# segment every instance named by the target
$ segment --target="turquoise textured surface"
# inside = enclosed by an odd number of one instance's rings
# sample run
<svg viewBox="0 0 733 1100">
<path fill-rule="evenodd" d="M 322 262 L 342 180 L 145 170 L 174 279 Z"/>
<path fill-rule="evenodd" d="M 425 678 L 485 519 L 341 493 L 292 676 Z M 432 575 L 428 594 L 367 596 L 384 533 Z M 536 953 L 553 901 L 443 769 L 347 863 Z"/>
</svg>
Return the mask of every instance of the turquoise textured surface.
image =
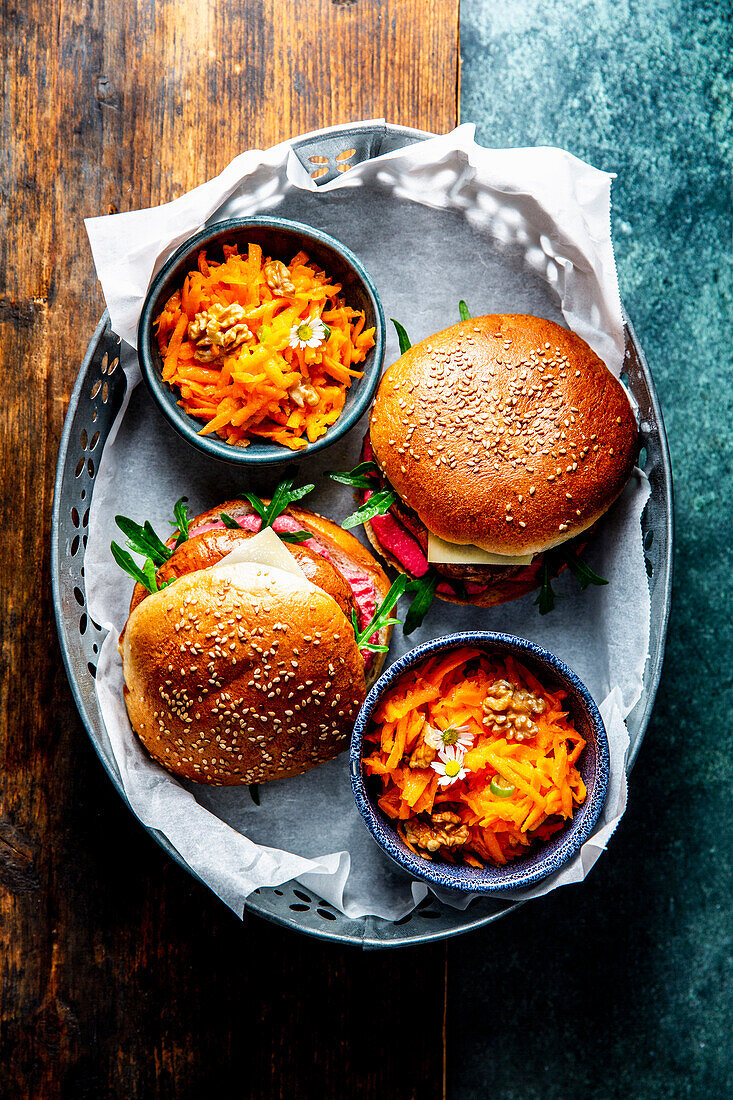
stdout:
<svg viewBox="0 0 733 1100">
<path fill-rule="evenodd" d="M 646 1100 L 733 1095 L 730 1034 L 731 910 L 731 676 L 733 649 L 731 565 L 733 430 L 731 188 L 733 90 L 731 4 L 724 3 L 603 0 L 531 3 L 526 0 L 463 0 L 461 7 L 462 120 L 477 122 L 477 139 L 486 146 L 557 145 L 618 176 L 613 191 L 613 226 L 621 293 L 655 377 L 665 416 L 675 478 L 677 537 L 674 600 L 665 668 L 654 715 L 630 782 L 629 808 L 610 846 L 585 883 L 527 905 L 517 914 L 450 946 L 448 1092 L 452 1100 L 555 1100 L 631 1098 Z"/>
</svg>

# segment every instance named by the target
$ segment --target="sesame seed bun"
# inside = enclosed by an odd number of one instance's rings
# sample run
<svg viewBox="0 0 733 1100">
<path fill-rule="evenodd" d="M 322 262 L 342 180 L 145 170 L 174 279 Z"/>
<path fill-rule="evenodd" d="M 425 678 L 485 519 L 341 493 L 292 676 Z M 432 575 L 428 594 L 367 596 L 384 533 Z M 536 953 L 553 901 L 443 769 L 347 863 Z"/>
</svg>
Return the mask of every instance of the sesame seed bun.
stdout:
<svg viewBox="0 0 733 1100">
<path fill-rule="evenodd" d="M 132 726 L 150 754 L 175 775 L 210 784 L 223 785 L 251 784 L 296 775 L 334 757 L 346 747 L 354 720 L 365 695 L 364 665 L 351 625 L 333 597 L 309 581 L 277 569 L 246 563 L 202 570 L 181 576 L 173 585 L 145 598 L 130 614 L 122 644 L 125 698 Z"/>
<path fill-rule="evenodd" d="M 383 375 L 370 416 L 370 438 L 375 458 L 386 479 L 432 534 L 453 543 L 477 545 L 490 552 L 508 555 L 536 554 L 572 539 L 593 525 L 620 494 L 633 469 L 638 450 L 638 432 L 633 412 L 622 386 L 584 340 L 549 320 L 525 315 L 488 315 L 461 322 L 413 346 Z"/>
</svg>

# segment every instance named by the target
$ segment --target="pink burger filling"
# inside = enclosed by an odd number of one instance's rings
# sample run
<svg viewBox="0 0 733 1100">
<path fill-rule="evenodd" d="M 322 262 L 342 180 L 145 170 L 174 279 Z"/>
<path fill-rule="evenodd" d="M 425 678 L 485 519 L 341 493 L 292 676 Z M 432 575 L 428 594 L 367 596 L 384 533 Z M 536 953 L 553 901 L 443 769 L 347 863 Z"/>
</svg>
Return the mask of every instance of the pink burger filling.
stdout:
<svg viewBox="0 0 733 1100">
<path fill-rule="evenodd" d="M 327 547 L 315 535 L 301 544 L 331 563 L 344 577 L 351 589 L 357 606 L 359 625 L 362 629 L 370 622 L 376 612 L 376 593 L 374 585 L 370 578 L 356 567 L 347 562 L 335 563 Z M 299 522 L 289 515 L 281 515 L 275 519 L 272 525 L 275 532 L 294 533 L 305 529 Z M 257 513 L 238 516 L 232 516 L 243 530 L 255 534 L 261 529 L 262 519 Z M 208 531 L 226 527 L 222 520 L 218 520 L 190 528 L 190 535 L 199 535 Z M 363 651 L 364 664 L 368 669 L 374 658 L 372 651 Z M 378 640 L 375 634 L 371 640 Z"/>
<path fill-rule="evenodd" d="M 370 522 L 379 542 L 405 569 L 409 574 L 417 578 L 424 576 L 430 568 L 426 555 L 417 539 L 407 530 L 390 511 L 385 514 L 373 517 Z M 465 587 L 468 594 L 477 594 L 484 591 L 489 586 L 466 582 Z M 444 582 L 437 585 L 437 591 L 444 594 L 455 595 L 454 590 L 448 583 Z M 363 500 L 367 501 L 372 495 L 372 491 L 365 491 Z"/>
</svg>

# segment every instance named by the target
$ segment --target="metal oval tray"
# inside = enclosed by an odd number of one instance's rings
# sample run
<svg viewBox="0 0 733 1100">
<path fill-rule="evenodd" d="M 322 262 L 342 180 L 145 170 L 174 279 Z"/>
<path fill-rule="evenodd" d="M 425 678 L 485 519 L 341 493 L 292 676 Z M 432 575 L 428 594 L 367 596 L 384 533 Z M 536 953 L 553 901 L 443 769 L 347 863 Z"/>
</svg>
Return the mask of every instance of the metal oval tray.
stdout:
<svg viewBox="0 0 733 1100">
<path fill-rule="evenodd" d="M 58 630 L 65 666 L 78 709 L 100 760 L 122 797 L 126 798 L 99 708 L 95 687 L 96 666 L 105 631 L 91 619 L 86 606 L 84 563 L 90 505 L 101 454 L 126 392 L 126 379 L 119 365 L 119 339 L 112 331 L 105 312 L 90 343 L 72 395 L 63 431 L 57 467 L 52 528 L 52 583 Z M 650 716 L 661 672 L 669 613 L 673 532 L 673 504 L 671 467 L 662 418 L 652 377 L 631 325 L 627 319 L 624 380 L 638 403 L 642 437 L 641 463 L 650 481 L 651 494 L 642 519 L 643 540 L 651 597 L 650 645 L 642 696 L 627 721 L 631 740 L 627 768 L 632 769 Z M 437 940 L 487 924 L 517 908 L 519 904 L 478 898 L 463 912 L 444 905 L 432 896 L 408 916 L 394 923 L 375 917 L 348 919 L 298 884 L 258 890 L 246 900 L 248 910 L 277 923 L 320 938 L 372 947 L 391 947 Z M 321 130 L 294 140 L 293 146 L 302 164 L 319 184 L 326 183 L 350 165 L 432 136 L 417 130 L 391 125 L 358 124 Z M 160 832 L 148 830 L 170 856 L 194 874 Z"/>
</svg>

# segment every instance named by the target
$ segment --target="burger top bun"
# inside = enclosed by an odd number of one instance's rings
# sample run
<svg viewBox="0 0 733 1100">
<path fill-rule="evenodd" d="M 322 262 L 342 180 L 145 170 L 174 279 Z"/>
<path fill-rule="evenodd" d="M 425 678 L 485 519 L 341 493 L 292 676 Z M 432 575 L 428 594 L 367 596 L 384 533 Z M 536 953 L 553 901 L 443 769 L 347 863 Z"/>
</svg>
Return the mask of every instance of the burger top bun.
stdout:
<svg viewBox="0 0 733 1100">
<path fill-rule="evenodd" d="M 299 774 L 337 755 L 344 747 L 365 694 L 364 665 L 351 627 L 334 598 L 304 578 L 250 562 L 193 572 L 142 601 L 129 617 L 122 645 L 126 703 L 132 726 L 151 755 L 174 774 L 201 782 L 220 785 L 248 784 Z"/>
<path fill-rule="evenodd" d="M 463 321 L 411 347 L 382 377 L 370 418 L 370 438 L 376 461 L 395 490 L 434 535 L 457 544 L 473 543 L 493 553 L 512 555 L 538 553 L 570 539 L 590 527 L 618 496 L 631 474 L 638 451 L 637 425 L 624 389 L 583 339 L 550 321 L 527 315 L 488 315 Z"/>
<path fill-rule="evenodd" d="M 283 516 L 274 522 L 293 521 L 294 529 L 306 529 L 313 537 L 306 543 L 283 543 L 308 580 L 331 595 L 349 620 L 355 607 L 362 627 L 389 592 L 390 580 L 373 556 L 353 535 L 328 519 L 308 510 L 289 506 Z M 189 537 L 156 572 L 159 584 L 214 565 L 259 529 L 259 518 L 248 500 L 229 500 L 224 503 L 190 519 Z M 377 680 L 387 653 L 364 651 L 367 688 Z M 130 607 L 130 613 L 148 596 L 148 590 L 138 583 L 135 587 Z M 221 520 L 222 513 L 245 525 L 256 518 L 256 524 L 241 530 L 224 527 Z M 388 647 L 393 628 L 385 625 L 378 633 L 377 642 Z M 177 537 L 173 534 L 167 545 L 173 547 Z"/>
<path fill-rule="evenodd" d="M 243 530 L 217 528 L 192 536 L 175 549 L 172 555 L 156 572 L 159 585 L 201 569 L 210 568 L 236 548 L 242 541 L 251 538 L 252 534 Z M 331 595 L 348 618 L 355 605 L 352 592 L 342 574 L 327 560 L 307 547 L 299 544 L 284 544 L 308 580 Z M 150 594 L 139 582 L 135 587 L 131 604 L 131 611 Z"/>
</svg>

